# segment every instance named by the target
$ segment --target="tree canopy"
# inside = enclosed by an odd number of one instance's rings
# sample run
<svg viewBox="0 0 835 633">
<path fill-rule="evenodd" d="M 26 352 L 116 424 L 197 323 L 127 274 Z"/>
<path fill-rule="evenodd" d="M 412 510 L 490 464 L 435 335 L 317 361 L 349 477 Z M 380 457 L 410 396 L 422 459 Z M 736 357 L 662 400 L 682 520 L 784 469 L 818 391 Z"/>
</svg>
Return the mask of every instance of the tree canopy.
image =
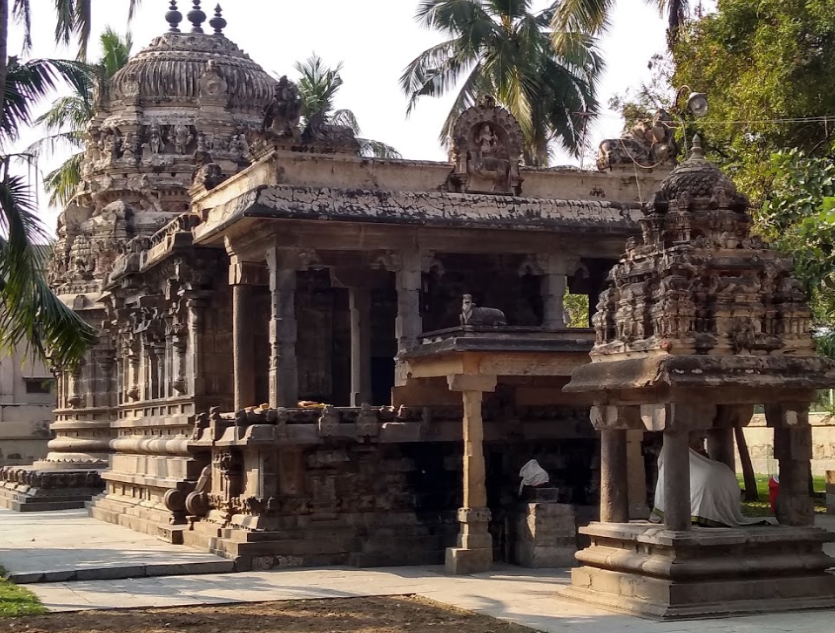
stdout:
<svg viewBox="0 0 835 633">
<path fill-rule="evenodd" d="M 835 3 L 827 0 L 719 0 L 717 12 L 687 25 L 674 52 L 676 70 L 673 80 L 675 85 L 685 84 L 709 92 L 710 110 L 699 122 L 714 158 L 758 206 L 769 196 L 774 178 L 770 157 L 775 151 L 797 149 L 812 155 L 822 155 L 829 151 L 835 129 L 835 72 Z"/>
</svg>

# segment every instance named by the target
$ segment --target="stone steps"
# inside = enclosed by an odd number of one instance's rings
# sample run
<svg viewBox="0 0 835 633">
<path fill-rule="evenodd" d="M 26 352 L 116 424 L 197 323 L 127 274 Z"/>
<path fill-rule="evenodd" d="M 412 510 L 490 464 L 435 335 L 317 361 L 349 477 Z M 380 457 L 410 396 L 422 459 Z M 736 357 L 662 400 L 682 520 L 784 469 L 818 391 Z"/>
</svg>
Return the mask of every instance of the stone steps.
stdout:
<svg viewBox="0 0 835 633">
<path fill-rule="evenodd" d="M 85 502 L 89 500 L 89 496 L 65 495 L 43 496 L 45 497 L 32 496 L 17 490 L 13 490 L 0 486 L 0 507 L 19 512 L 35 512 L 54 511 L 74 509 L 81 509 L 85 507 Z"/>
</svg>

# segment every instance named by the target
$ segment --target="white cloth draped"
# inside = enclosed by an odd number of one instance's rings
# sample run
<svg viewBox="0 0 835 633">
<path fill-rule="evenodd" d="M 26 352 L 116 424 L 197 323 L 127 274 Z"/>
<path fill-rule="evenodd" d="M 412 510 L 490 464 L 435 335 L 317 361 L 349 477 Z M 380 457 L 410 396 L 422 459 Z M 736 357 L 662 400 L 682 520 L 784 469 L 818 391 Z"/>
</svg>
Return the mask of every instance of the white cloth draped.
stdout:
<svg viewBox="0 0 835 633">
<path fill-rule="evenodd" d="M 696 523 L 707 526 L 724 527 L 741 527 L 764 522 L 763 520 L 743 517 L 741 510 L 741 492 L 736 476 L 727 465 L 710 459 L 691 449 L 689 450 L 691 515 Z M 665 508 L 664 471 L 665 450 L 662 449 L 658 462 L 659 469 L 655 495 L 654 507 L 650 520 L 656 522 L 662 521 Z"/>
<path fill-rule="evenodd" d="M 519 493 L 521 496 L 524 486 L 538 486 L 549 482 L 549 474 L 538 464 L 537 460 L 532 459 L 524 465 L 520 471 L 519 476 L 523 478 L 519 488 Z"/>
</svg>

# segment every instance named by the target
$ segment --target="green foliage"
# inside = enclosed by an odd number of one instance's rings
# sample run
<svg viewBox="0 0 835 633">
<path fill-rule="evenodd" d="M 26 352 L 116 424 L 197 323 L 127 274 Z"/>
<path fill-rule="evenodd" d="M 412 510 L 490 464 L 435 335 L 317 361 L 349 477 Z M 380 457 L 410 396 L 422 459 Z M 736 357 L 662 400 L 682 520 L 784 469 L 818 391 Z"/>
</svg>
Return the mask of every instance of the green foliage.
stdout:
<svg viewBox="0 0 835 633">
<path fill-rule="evenodd" d="M 676 66 L 674 85 L 686 84 L 709 93 L 710 108 L 706 117 L 698 122 L 710 152 L 710 158 L 719 164 L 759 207 L 770 195 L 774 176 L 771 159 L 772 152 L 797 148 L 812 156 L 826 154 L 832 142 L 834 123 L 821 115 L 835 113 L 835 5 L 831 0 L 719 0 L 717 12 L 687 25 L 674 51 Z M 819 116 L 819 120 L 810 121 L 802 119 Z"/>
<path fill-rule="evenodd" d="M 401 158 L 400 154 L 395 148 L 379 141 L 359 137 L 361 129 L 354 113 L 346 109 L 334 110 L 334 98 L 343 83 L 340 73 L 344 64 L 340 62 L 333 68 L 326 66 L 321 58 L 314 53 L 305 62 L 296 62 L 294 66 L 300 76 L 298 83 L 302 106 L 301 112 L 306 123 L 318 116 L 331 124 L 348 127 L 354 132 L 360 145 L 360 152 L 362 156 L 382 158 Z"/>
<path fill-rule="evenodd" d="M 47 613 L 47 609 L 43 606 L 38 598 L 31 592 L 26 589 L 8 581 L 0 579 L 0 617 L 14 617 L 28 615 L 37 615 Z M 0 568 L 0 575 L 6 572 Z"/>
<path fill-rule="evenodd" d="M 408 98 L 407 114 L 411 112 L 421 97 L 441 97 L 458 87 L 458 93 L 440 133 L 440 141 L 447 146 L 457 117 L 484 95 L 491 95 L 518 119 L 525 138 L 525 163 L 544 167 L 549 162 L 551 141 L 556 141 L 575 155 L 582 151 L 584 112 L 593 117 L 600 110 L 595 95 L 596 82 L 603 66 L 594 38 L 580 33 L 572 33 L 558 55 L 552 47 L 550 24 L 559 2 L 553 2 L 545 10 L 535 13 L 531 11 L 532 0 L 421 0 L 415 16 L 421 26 L 443 32 L 449 39 L 423 52 L 408 65 L 401 76 L 401 87 Z"/>
<path fill-rule="evenodd" d="M 832 156 L 809 156 L 802 151 L 794 149 L 773 154 L 770 162 L 773 179 L 769 198 L 755 215 L 758 228 L 764 237 L 794 257 L 798 275 L 814 299 L 813 305 L 822 321 L 835 321 L 835 297 L 831 291 L 835 286 L 835 163 Z"/>
<path fill-rule="evenodd" d="M 571 317 L 567 327 L 576 328 L 589 328 L 589 323 L 588 315 L 589 309 L 589 299 L 588 295 L 572 294 L 566 293 L 563 298 L 564 307 L 568 312 Z"/>
</svg>

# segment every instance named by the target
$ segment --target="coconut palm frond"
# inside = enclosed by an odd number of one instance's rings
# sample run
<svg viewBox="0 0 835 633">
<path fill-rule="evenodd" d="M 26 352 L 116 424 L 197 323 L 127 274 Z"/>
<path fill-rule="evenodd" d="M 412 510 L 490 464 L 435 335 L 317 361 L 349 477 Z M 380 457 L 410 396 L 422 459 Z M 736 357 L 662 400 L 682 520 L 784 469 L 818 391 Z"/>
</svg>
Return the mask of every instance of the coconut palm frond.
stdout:
<svg viewBox="0 0 835 633">
<path fill-rule="evenodd" d="M 386 159 L 401 159 L 402 155 L 393 147 L 384 143 L 377 141 L 358 137 L 357 140 L 360 145 L 360 155 L 366 157 Z"/>
<path fill-rule="evenodd" d="M 49 197 L 49 204 L 53 206 L 64 207 L 72 200 L 82 179 L 81 169 L 84 156 L 84 153 L 76 153 L 64 162 L 57 168 L 44 176 L 43 183 L 44 190 Z"/>
<path fill-rule="evenodd" d="M 8 64 L 3 115 L 0 125 L 0 145 L 6 142 L 17 140 L 20 128 L 33 125 L 33 108 L 57 86 L 59 80 L 63 80 L 70 84 L 76 91 L 85 91 L 92 80 L 90 67 L 82 63 L 63 60 L 53 60 L 39 59 L 20 62 L 17 58 L 11 57 Z"/>
<path fill-rule="evenodd" d="M 37 216 L 33 193 L 22 178 L 8 174 L 8 159 L 3 159 L 1 166 L 3 174 L 0 183 L 0 235 L 5 235 L 0 240 L 0 300 L 3 308 L 0 312 L 0 349 L 8 351 L 23 343 L 41 358 L 51 357 L 53 363 L 68 366 L 78 361 L 94 340 L 96 334 L 81 318 L 65 305 L 50 290 L 43 275 L 46 265 L 43 250 L 34 244 L 47 240 L 47 232 Z"/>
<path fill-rule="evenodd" d="M 334 125 L 338 125 L 347 127 L 351 129 L 355 135 L 362 134 L 356 116 L 352 111 L 347 109 L 341 109 L 333 112 L 330 116 L 330 122 Z"/>
</svg>

